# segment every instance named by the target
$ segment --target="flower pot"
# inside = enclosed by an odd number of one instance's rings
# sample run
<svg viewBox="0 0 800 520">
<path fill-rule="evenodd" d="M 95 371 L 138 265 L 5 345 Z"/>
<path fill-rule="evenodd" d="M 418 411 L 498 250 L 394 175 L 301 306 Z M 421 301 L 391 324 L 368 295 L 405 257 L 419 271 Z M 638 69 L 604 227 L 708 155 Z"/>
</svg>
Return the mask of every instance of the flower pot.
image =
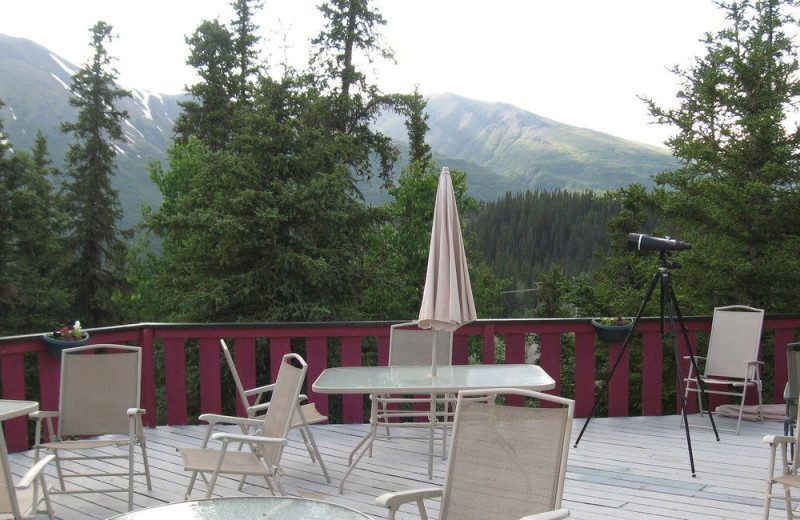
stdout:
<svg viewBox="0 0 800 520">
<path fill-rule="evenodd" d="M 51 356 L 55 357 L 57 359 L 61 359 L 63 350 L 69 348 L 77 347 L 86 344 L 89 340 L 89 334 L 84 331 L 82 337 L 79 339 L 61 339 L 48 336 L 41 336 L 47 345 L 47 349 Z"/>
<path fill-rule="evenodd" d="M 593 319 L 592 323 L 595 328 L 596 334 L 599 339 L 607 343 L 619 343 L 625 340 L 630 330 L 635 323 L 631 320 L 623 325 L 607 325 L 602 323 L 597 320 Z"/>
</svg>

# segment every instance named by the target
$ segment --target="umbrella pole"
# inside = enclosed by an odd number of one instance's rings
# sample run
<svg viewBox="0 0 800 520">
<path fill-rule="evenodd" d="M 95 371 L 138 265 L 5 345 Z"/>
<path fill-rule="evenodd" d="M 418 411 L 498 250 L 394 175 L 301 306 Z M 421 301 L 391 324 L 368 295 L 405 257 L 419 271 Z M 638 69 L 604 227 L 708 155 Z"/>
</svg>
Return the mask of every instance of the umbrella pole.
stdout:
<svg viewBox="0 0 800 520">
<path fill-rule="evenodd" d="M 436 378 L 437 372 L 437 363 L 438 341 L 438 334 L 436 330 L 433 330 L 432 354 L 431 376 Z"/>
</svg>

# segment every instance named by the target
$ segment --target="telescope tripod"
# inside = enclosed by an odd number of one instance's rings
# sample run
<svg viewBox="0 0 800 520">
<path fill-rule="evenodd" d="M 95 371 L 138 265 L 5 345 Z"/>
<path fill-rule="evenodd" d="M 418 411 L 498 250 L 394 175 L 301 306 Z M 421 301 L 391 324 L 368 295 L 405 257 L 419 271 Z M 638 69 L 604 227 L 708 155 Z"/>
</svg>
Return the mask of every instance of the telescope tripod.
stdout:
<svg viewBox="0 0 800 520">
<path fill-rule="evenodd" d="M 705 385 L 700 374 L 684 321 L 672 285 L 670 269 L 679 268 L 680 264 L 667 260 L 666 250 L 661 250 L 659 257 L 659 267 L 654 275 L 636 316 L 616 359 L 599 392 L 600 394 L 607 392 L 609 383 L 614 374 L 628 347 L 638 322 L 657 285 L 660 286 L 660 308 L 662 345 L 665 332 L 665 320 L 668 320 L 676 366 L 676 384 L 678 396 L 681 401 L 681 412 L 687 443 L 692 477 L 696 476 L 686 407 L 687 399 L 684 389 L 684 382 L 680 373 L 680 358 L 678 353 L 676 321 L 680 323 L 681 330 L 693 370 L 697 377 L 697 382 L 703 407 L 708 410 L 708 397 L 705 391 Z M 576 449 L 600 401 L 596 395 L 593 407 L 574 444 Z M 712 413 L 708 414 L 716 440 L 720 440 Z"/>
</svg>

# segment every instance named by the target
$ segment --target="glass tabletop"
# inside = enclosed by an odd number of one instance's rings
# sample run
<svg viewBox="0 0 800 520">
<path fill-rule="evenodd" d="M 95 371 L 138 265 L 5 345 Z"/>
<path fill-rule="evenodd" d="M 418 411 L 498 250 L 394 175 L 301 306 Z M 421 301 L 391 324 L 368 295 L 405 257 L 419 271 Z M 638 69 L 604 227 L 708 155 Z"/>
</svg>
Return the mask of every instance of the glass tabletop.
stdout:
<svg viewBox="0 0 800 520">
<path fill-rule="evenodd" d="M 373 520 L 369 516 L 353 509 L 321 501 L 289 497 L 234 497 L 197 500 L 175 503 L 143 509 L 112 517 L 107 520 L 161 520 L 166 518 L 172 520 L 220 520 L 225 519 L 248 520 L 312 520 L 316 519 L 337 520 Z"/>
<path fill-rule="evenodd" d="M 2 421 L 16 417 L 23 416 L 38 410 L 39 406 L 37 402 L 33 401 L 9 400 L 0 400 L 0 421 Z"/>
<path fill-rule="evenodd" d="M 437 367 L 436 376 L 431 375 L 431 366 L 417 366 L 341 367 L 325 369 L 311 387 L 315 392 L 336 394 L 355 393 L 391 392 L 397 390 L 424 393 L 449 393 L 461 390 L 509 387 L 537 390 L 547 390 L 555 387 L 555 381 L 538 365 L 520 364 L 498 364 L 494 365 L 441 365 Z"/>
</svg>

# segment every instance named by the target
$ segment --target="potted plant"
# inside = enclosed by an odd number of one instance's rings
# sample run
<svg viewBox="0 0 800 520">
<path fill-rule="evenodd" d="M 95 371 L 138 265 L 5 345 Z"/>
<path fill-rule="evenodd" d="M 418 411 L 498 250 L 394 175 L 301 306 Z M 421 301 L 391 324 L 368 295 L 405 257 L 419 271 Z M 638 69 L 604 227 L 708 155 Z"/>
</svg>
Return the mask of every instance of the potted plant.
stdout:
<svg viewBox="0 0 800 520">
<path fill-rule="evenodd" d="M 618 317 L 592 319 L 592 323 L 595 328 L 596 334 L 599 339 L 608 343 L 618 343 L 624 341 L 628 334 L 634 323 L 633 319 L 616 316 Z"/>
<path fill-rule="evenodd" d="M 89 334 L 81 328 L 80 322 L 76 321 L 72 327 L 65 327 L 56 331 L 45 334 L 42 338 L 47 345 L 48 352 L 55 358 L 60 359 L 62 355 L 62 349 L 81 346 L 87 343 L 89 339 Z"/>
</svg>

